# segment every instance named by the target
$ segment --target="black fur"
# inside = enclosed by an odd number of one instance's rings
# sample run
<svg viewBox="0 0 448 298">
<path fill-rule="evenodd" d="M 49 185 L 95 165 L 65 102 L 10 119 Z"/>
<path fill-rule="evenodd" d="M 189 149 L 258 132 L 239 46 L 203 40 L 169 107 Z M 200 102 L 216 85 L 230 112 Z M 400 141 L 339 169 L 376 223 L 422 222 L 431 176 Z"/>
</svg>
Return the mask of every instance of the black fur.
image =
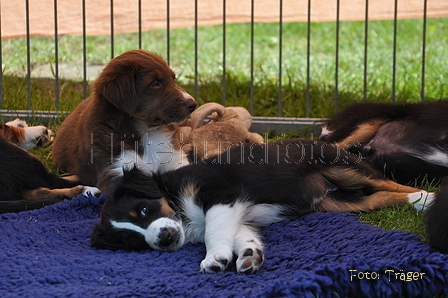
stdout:
<svg viewBox="0 0 448 298">
<path fill-rule="evenodd" d="M 406 184 L 416 180 L 420 182 L 424 179 L 431 181 L 436 180 L 448 175 L 448 164 L 429 163 L 421 158 L 429 154 L 434 148 L 448 154 L 448 123 L 446 117 L 448 113 L 448 101 L 443 100 L 433 102 L 395 105 L 385 104 L 375 104 L 369 103 L 350 106 L 330 119 L 325 124 L 327 129 L 333 132 L 328 135 L 322 135 L 319 139 L 329 142 L 340 142 L 354 132 L 358 126 L 371 120 L 383 120 L 387 122 L 380 127 L 372 138 L 365 142 L 361 142 L 349 150 L 362 155 L 364 160 L 380 172 L 402 184 Z"/>
<path fill-rule="evenodd" d="M 448 253 L 448 179 L 445 179 L 444 183 L 439 191 L 437 192 L 435 201 L 430 207 L 426 215 L 426 233 L 429 240 L 432 246 L 441 252 Z"/>
<path fill-rule="evenodd" d="M 265 144 L 244 145 L 232 149 L 218 156 L 162 174 L 154 174 L 151 178 L 136 169 L 126 171 L 114 194 L 103 206 L 101 221 L 96 227 L 91 239 L 91 244 L 96 247 L 110 249 L 150 249 L 143 237 L 132 231 L 115 229 L 111 226 L 110 221 L 131 222 L 145 229 L 156 218 L 161 216 L 160 198 L 164 197 L 174 212 L 172 218 L 181 216 L 183 209 L 182 193 L 185 187 L 193 184 L 198 191 L 195 196 L 195 202 L 205 213 L 213 206 L 219 204 L 232 205 L 242 198 L 252 204 L 272 204 L 285 206 L 282 218 L 295 219 L 308 213 L 316 211 L 323 198 L 340 202 L 359 203 L 366 199 L 363 195 L 372 193 L 371 185 L 365 182 L 354 183 L 345 181 L 343 177 L 328 175 L 326 171 L 330 169 L 351 170 L 354 176 L 368 177 L 376 181 L 385 179 L 381 174 L 355 156 L 327 143 L 309 140 L 297 140 Z M 149 215 L 139 216 L 143 205 L 152 211 Z M 139 214 L 134 217 L 129 213 Z M 189 219 L 181 218 L 185 222 Z"/>
<path fill-rule="evenodd" d="M 50 197 L 46 199 L 36 201 L 30 200 L 24 200 L 24 192 L 41 187 L 52 189 L 59 188 L 71 188 L 78 184 L 63 179 L 54 174 L 50 173 L 42 163 L 23 149 L 9 142 L 1 136 L 0 138 L 0 213 L 17 212 L 40 208 L 46 205 L 53 204 L 67 198 L 65 197 Z"/>
</svg>

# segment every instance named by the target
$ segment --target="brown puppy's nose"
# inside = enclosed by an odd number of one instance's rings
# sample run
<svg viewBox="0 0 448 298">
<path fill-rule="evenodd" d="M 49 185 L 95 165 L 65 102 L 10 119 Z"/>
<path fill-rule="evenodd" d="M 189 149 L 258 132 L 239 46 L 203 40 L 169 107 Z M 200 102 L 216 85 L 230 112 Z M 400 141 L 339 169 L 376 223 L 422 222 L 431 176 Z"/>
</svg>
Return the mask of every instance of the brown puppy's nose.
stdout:
<svg viewBox="0 0 448 298">
<path fill-rule="evenodd" d="M 187 99 L 186 99 L 185 103 L 184 103 L 187 108 L 190 112 L 192 112 L 196 109 L 197 105 L 197 103 L 192 97 Z"/>
</svg>

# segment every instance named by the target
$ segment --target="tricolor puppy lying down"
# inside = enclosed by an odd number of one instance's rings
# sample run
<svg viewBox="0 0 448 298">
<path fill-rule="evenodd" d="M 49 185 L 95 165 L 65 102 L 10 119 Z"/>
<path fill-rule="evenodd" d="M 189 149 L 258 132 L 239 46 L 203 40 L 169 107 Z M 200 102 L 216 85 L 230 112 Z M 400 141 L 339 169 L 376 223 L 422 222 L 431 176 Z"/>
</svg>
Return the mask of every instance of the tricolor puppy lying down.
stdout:
<svg viewBox="0 0 448 298">
<path fill-rule="evenodd" d="M 417 209 L 424 209 L 424 205 L 432 200 L 433 194 L 414 188 L 398 184 L 388 179 L 355 156 L 327 143 L 309 140 L 293 140 L 266 144 L 241 145 L 215 157 L 165 173 L 149 176 L 136 168 L 127 170 L 117 185 L 115 192 L 103 205 L 101 222 L 97 224 L 91 239 L 92 246 L 100 248 L 115 250 L 121 249 L 134 250 L 154 249 L 172 252 L 179 250 L 186 242 L 205 242 L 207 253 L 200 266 L 202 272 L 218 272 L 226 270 L 236 255 L 236 267 L 238 272 L 249 274 L 257 272 L 264 261 L 262 240 L 259 233 L 261 227 L 286 219 L 296 219 L 308 213 L 319 211 L 342 211 L 353 212 L 368 211 L 391 206 L 401 206 L 412 202 Z"/>
</svg>

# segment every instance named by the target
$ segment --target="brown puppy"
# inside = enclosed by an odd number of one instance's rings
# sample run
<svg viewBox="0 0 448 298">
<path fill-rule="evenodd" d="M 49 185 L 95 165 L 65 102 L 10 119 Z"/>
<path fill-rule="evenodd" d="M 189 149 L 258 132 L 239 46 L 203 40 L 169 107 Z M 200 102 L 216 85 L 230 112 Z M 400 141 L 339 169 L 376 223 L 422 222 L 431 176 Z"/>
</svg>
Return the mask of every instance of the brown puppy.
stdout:
<svg viewBox="0 0 448 298">
<path fill-rule="evenodd" d="M 114 188 L 113 180 L 122 176 L 124 167 L 135 166 L 149 174 L 157 170 L 166 171 L 188 164 L 188 160 L 179 143 L 175 144 L 176 124 L 182 124 L 197 106 L 196 101 L 175 83 L 175 74 L 160 56 L 141 50 L 135 50 L 126 52 L 110 61 L 94 84 L 94 94 L 76 108 L 63 123 L 57 134 L 53 149 L 54 164 L 65 171 L 75 175 L 85 184 L 95 185 L 104 192 Z"/>
</svg>

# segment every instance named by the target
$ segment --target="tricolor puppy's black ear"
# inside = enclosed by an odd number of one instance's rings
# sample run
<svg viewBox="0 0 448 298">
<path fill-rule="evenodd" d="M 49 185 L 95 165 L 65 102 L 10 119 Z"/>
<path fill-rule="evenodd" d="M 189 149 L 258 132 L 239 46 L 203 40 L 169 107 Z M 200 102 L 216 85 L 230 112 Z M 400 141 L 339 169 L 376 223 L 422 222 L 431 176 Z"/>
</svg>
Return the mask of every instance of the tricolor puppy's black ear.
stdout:
<svg viewBox="0 0 448 298">
<path fill-rule="evenodd" d="M 90 240 L 91 246 L 94 247 L 104 249 L 117 250 L 120 248 L 113 245 L 113 241 L 110 241 L 110 234 L 106 233 L 106 231 L 105 226 L 101 223 L 96 223 L 95 228 Z"/>
<path fill-rule="evenodd" d="M 124 174 L 120 181 L 118 182 L 113 198 L 118 199 L 126 195 L 131 195 L 137 198 L 155 199 L 159 199 L 164 196 L 157 184 L 152 177 L 144 173 L 134 166 L 131 170 L 124 170 Z"/>
</svg>

